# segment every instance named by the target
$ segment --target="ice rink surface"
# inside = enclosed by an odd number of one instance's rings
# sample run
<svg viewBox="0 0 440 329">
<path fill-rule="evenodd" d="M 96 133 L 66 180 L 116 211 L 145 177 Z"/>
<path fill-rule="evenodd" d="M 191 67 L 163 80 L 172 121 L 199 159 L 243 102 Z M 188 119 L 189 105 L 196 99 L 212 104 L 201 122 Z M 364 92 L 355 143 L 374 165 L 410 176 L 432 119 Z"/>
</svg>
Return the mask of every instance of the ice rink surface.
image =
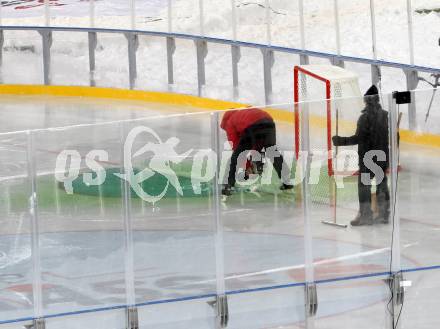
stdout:
<svg viewBox="0 0 440 329">
<path fill-rule="evenodd" d="M 163 140 L 173 136 L 180 138 L 179 151 L 204 149 L 210 147 L 210 115 L 198 109 L 134 102 L 46 97 L 1 97 L 0 108 L 1 133 L 31 129 L 80 126 L 39 133 L 36 137 L 37 190 L 42 194 L 39 200 L 39 214 L 44 313 L 51 314 L 95 309 L 125 304 L 125 266 L 122 199 L 66 195 L 49 173 L 53 173 L 57 156 L 62 149 L 77 149 L 83 157 L 90 149 L 106 149 L 110 155 L 108 166 L 119 166 L 121 162 L 119 126 L 109 124 L 92 128 L 86 124 L 131 119 L 140 119 L 131 126 L 144 125 L 154 129 Z M 258 193 L 238 192 L 221 205 L 221 214 L 225 229 L 224 242 L 226 289 L 230 294 L 230 328 L 304 328 L 304 226 L 302 208 L 297 197 L 298 191 L 269 193 L 263 190 Z M 135 285 L 136 303 L 152 303 L 140 308 L 140 318 L 143 328 L 212 328 L 214 321 L 212 308 L 206 303 L 215 292 L 216 269 L 214 235 L 213 205 L 211 197 L 165 199 L 153 206 L 137 199 L 132 199 Z M 386 310 L 390 295 L 385 273 L 389 271 L 392 226 L 386 225 L 339 229 L 320 223 L 332 215 L 329 205 L 312 203 L 311 225 L 315 278 L 319 283 L 319 308 L 314 328 L 387 328 Z M 400 242 L 402 269 L 411 270 L 403 275 L 412 285 L 407 288 L 401 328 L 437 328 L 440 322 L 436 314 L 437 297 L 440 292 L 438 270 L 417 271 L 422 268 L 440 265 L 439 224 L 440 203 L 438 197 L 440 154 L 438 149 L 402 143 L 401 147 L 399 183 Z M 0 134 L 0 321 L 32 316 L 32 277 L 30 223 L 26 193 L 29 189 L 26 172 L 26 139 L 22 133 L 16 135 Z M 337 204 L 337 221 L 347 223 L 355 217 L 357 210 L 357 195 L 353 183 L 348 181 L 344 200 Z M 279 146 L 283 151 L 293 148 L 293 129 L 289 124 L 279 122 L 277 126 Z M 77 315 L 70 321 L 56 318 L 47 320 L 49 328 L 63 322 L 63 328 L 80 328 L 84 324 Z M 93 328 L 104 328 L 115 319 L 111 317 L 89 319 L 84 314 L 84 320 L 94 324 Z M 195 115 L 168 118 L 142 119 L 183 112 L 203 112 Z M 196 296 L 209 296 L 201 299 L 159 304 L 157 302 Z"/>
</svg>

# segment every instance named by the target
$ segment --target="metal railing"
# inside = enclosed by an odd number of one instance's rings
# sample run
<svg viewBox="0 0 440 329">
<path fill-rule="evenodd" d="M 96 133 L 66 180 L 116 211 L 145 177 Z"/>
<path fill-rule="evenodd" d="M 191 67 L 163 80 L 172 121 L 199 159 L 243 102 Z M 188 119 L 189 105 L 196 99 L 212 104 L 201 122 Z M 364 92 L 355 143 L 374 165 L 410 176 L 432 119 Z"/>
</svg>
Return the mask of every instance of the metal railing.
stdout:
<svg viewBox="0 0 440 329">
<path fill-rule="evenodd" d="M 230 47 L 232 79 L 231 86 L 235 100 L 239 93 L 239 84 L 240 80 L 239 67 L 241 56 L 241 49 L 246 48 L 257 49 L 261 51 L 261 61 L 263 68 L 264 97 L 266 105 L 273 103 L 272 98 L 273 93 L 272 70 L 275 63 L 277 54 L 289 54 L 298 55 L 300 64 L 307 64 L 314 59 L 326 59 L 331 63 L 342 67 L 347 63 L 357 63 L 371 66 L 371 77 L 372 83 L 377 84 L 381 81 L 381 68 L 393 68 L 402 70 L 406 77 L 407 90 L 416 90 L 419 80 L 419 73 L 423 72 L 437 75 L 440 74 L 440 68 L 435 68 L 357 57 L 292 48 L 223 39 L 185 34 L 149 31 L 88 28 L 60 27 L 27 27 L 1 26 L 0 31 L 0 61 L 3 56 L 3 45 L 5 41 L 4 31 L 34 31 L 40 33 L 42 48 L 43 82 L 46 86 L 51 84 L 51 50 L 54 32 L 88 33 L 88 45 L 90 86 L 96 86 L 95 72 L 96 66 L 96 58 L 95 54 L 98 42 L 98 34 L 119 34 L 125 37 L 128 49 L 128 63 L 129 87 L 134 90 L 138 76 L 137 63 L 137 52 L 139 44 L 139 36 L 145 36 L 161 38 L 166 46 L 167 80 L 169 85 L 175 84 L 175 73 L 174 62 L 176 47 L 176 40 L 193 40 L 196 50 L 197 78 L 197 95 L 202 96 L 202 91 L 206 83 L 206 65 L 205 60 L 208 54 L 210 45 L 225 45 Z M 415 128 L 416 103 L 410 105 L 410 128 Z M 256 102 L 251 99 L 245 101 Z"/>
<path fill-rule="evenodd" d="M 413 0 L 406 0 L 406 6 L 402 8 L 406 15 L 406 20 L 408 32 L 409 64 L 414 65 L 414 45 Z M 368 12 L 364 13 L 370 16 L 370 25 L 372 49 L 372 58 L 377 60 L 377 13 L 376 0 L 364 0 L 369 6 Z M 334 20 L 334 29 L 336 53 L 341 56 L 341 6 L 339 0 L 334 0 L 332 5 Z M 260 40 L 267 45 L 272 45 L 272 28 L 273 22 L 271 18 L 272 5 L 270 0 L 264 0 L 261 6 L 264 11 L 265 40 Z M 136 30 L 138 11 L 142 9 L 139 5 L 136 5 L 136 0 L 129 0 L 127 7 L 118 14 L 126 17 L 131 30 Z M 300 41 L 301 49 L 306 49 L 305 5 L 304 0 L 297 0 L 297 5 L 299 20 Z M 199 36 L 206 36 L 206 6 L 203 0 L 197 0 L 198 6 L 194 6 L 197 10 L 193 10 L 198 14 L 198 21 L 193 24 L 198 27 Z M 230 0 L 230 9 L 231 39 L 236 41 L 241 39 L 238 33 L 238 23 L 237 14 L 238 0 Z M 166 28 L 168 33 L 177 32 L 173 23 L 175 10 L 173 1 L 168 0 L 166 4 L 166 8 L 165 18 L 168 23 Z M 53 18 L 50 1 L 46 0 L 42 4 L 45 10 L 40 13 L 46 27 L 51 26 L 51 19 Z M 83 17 L 88 21 L 91 28 L 96 27 L 96 5 L 94 0 L 89 0 L 88 16 Z M 225 0 L 225 7 L 229 6 L 229 1 Z M 364 30 L 369 30 L 367 25 Z"/>
</svg>

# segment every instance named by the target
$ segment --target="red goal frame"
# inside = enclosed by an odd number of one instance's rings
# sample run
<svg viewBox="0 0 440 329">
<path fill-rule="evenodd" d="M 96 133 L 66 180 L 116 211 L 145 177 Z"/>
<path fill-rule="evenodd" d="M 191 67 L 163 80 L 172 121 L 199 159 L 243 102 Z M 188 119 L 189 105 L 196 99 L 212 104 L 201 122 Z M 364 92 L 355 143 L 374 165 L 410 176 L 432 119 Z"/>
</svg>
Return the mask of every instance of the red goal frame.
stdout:
<svg viewBox="0 0 440 329">
<path fill-rule="evenodd" d="M 294 105 L 295 125 L 295 148 L 296 158 L 298 161 L 300 149 L 300 124 L 299 101 L 300 103 L 299 94 L 299 74 L 301 73 L 312 77 L 316 79 L 325 83 L 326 93 L 326 102 L 327 124 L 327 139 L 328 161 L 328 172 L 329 176 L 334 176 L 332 153 L 333 148 L 332 143 L 331 129 L 332 125 L 331 110 L 331 81 L 308 70 L 301 66 L 294 66 Z"/>
</svg>

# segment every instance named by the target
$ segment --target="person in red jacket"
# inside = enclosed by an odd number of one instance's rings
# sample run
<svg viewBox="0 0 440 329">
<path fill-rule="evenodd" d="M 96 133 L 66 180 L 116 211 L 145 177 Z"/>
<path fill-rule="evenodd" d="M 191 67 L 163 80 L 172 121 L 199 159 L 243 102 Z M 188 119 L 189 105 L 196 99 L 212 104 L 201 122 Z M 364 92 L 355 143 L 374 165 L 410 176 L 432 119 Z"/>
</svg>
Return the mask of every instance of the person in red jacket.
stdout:
<svg viewBox="0 0 440 329">
<path fill-rule="evenodd" d="M 257 108 L 251 108 L 247 109 L 229 111 L 224 114 L 221 124 L 221 128 L 226 131 L 228 141 L 232 144 L 233 153 L 231 158 L 227 184 L 223 188 L 222 195 L 231 195 L 231 190 L 235 185 L 238 160 L 240 154 L 253 150 L 260 152 L 269 149 L 276 153 L 269 158 L 273 159 L 273 164 L 279 178 L 282 179 L 282 169 L 284 160 L 281 154 L 276 149 L 276 128 L 273 119 L 269 113 Z M 292 189 L 292 185 L 286 184 L 284 181 L 280 188 L 283 190 Z"/>
</svg>

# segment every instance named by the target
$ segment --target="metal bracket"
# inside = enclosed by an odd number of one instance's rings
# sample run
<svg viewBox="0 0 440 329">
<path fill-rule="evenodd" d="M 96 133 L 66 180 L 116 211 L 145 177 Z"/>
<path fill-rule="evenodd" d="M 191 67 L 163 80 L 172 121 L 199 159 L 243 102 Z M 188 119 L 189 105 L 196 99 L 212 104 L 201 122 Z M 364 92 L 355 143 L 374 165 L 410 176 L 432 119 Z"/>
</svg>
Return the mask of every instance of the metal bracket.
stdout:
<svg viewBox="0 0 440 329">
<path fill-rule="evenodd" d="M 262 48 L 264 49 L 261 49 L 263 56 L 264 81 L 265 99 L 265 104 L 267 105 L 271 104 L 272 98 L 272 69 L 275 62 L 273 49 L 271 50 L 267 48 Z"/>
<path fill-rule="evenodd" d="M 46 328 L 45 323 L 45 319 L 41 318 L 37 319 L 34 319 L 31 325 L 25 325 L 23 326 L 27 329 L 44 329 Z"/>
<path fill-rule="evenodd" d="M 43 58 L 44 83 L 46 85 L 50 85 L 51 81 L 50 80 L 50 72 L 51 54 L 50 50 L 53 42 L 52 33 L 52 31 L 44 30 L 39 30 L 39 34 L 42 36 Z"/>
<path fill-rule="evenodd" d="M 316 284 L 312 283 L 306 283 L 305 288 L 305 294 L 306 302 L 305 300 L 306 313 L 308 317 L 311 317 L 316 315 L 318 308 L 318 298 Z"/>
<path fill-rule="evenodd" d="M 139 47 L 139 42 L 138 35 L 135 33 L 125 33 L 125 36 L 127 40 L 128 44 L 128 53 L 129 75 L 129 83 L 130 89 L 134 89 L 135 87 L 137 76 L 137 60 L 136 53 Z"/>
<path fill-rule="evenodd" d="M 90 86 L 93 86 L 92 87 L 96 86 L 95 75 L 96 66 L 95 53 L 97 46 L 97 33 L 95 32 L 88 32 L 88 38 L 89 58 L 89 66 Z"/>
<path fill-rule="evenodd" d="M 417 87 L 419 83 L 418 71 L 414 70 L 404 70 L 405 75 L 406 77 L 407 85 L 407 89 L 410 90 L 415 90 Z"/>
<path fill-rule="evenodd" d="M 232 66 L 233 87 L 233 99 L 237 99 L 239 95 L 239 81 L 238 64 L 241 58 L 241 50 L 239 46 L 233 45 L 231 46 Z"/>
<path fill-rule="evenodd" d="M 391 275 L 390 280 L 390 285 L 392 289 L 393 293 L 393 303 L 395 306 L 399 306 L 403 304 L 404 300 L 404 295 L 405 295 L 403 283 L 404 282 L 403 275 L 400 271 L 399 273 L 395 273 Z"/>
<path fill-rule="evenodd" d="M 309 56 L 307 55 L 300 55 L 300 65 L 309 65 L 310 63 Z"/>
<path fill-rule="evenodd" d="M 330 60 L 331 64 L 335 66 L 338 66 L 342 68 L 345 68 L 345 62 L 337 57 L 332 57 Z"/>
<path fill-rule="evenodd" d="M 126 310 L 126 329 L 139 329 L 139 324 L 138 309 L 135 307 L 128 307 Z"/>
<path fill-rule="evenodd" d="M 217 328 L 226 328 L 228 324 L 229 320 L 229 313 L 227 296 L 225 295 L 221 295 L 223 296 L 217 296 L 215 301 L 208 302 L 209 305 L 215 309 L 216 313 Z"/>
<path fill-rule="evenodd" d="M 372 84 L 377 86 L 378 85 L 380 84 L 382 75 L 381 74 L 381 70 L 380 66 L 376 65 L 371 65 L 371 72 Z"/>
<path fill-rule="evenodd" d="M 208 53 L 208 51 L 207 42 L 203 40 L 196 40 L 195 42 L 196 48 L 197 58 L 197 62 L 198 84 L 198 95 L 201 96 L 202 94 L 202 87 L 206 84 L 205 63 L 205 59 Z"/>
<path fill-rule="evenodd" d="M 4 34 L 3 30 L 0 30 L 0 68 L 3 64 L 3 52 L 4 38 Z M 4 82 L 3 81 L 1 73 L 0 74 L 0 83 Z"/>
<path fill-rule="evenodd" d="M 175 40 L 173 37 L 167 37 L 166 40 L 167 52 L 167 56 L 168 76 L 168 84 L 172 85 L 173 83 L 174 85 L 174 76 L 173 61 L 173 57 L 176 49 L 176 45 Z"/>
</svg>

